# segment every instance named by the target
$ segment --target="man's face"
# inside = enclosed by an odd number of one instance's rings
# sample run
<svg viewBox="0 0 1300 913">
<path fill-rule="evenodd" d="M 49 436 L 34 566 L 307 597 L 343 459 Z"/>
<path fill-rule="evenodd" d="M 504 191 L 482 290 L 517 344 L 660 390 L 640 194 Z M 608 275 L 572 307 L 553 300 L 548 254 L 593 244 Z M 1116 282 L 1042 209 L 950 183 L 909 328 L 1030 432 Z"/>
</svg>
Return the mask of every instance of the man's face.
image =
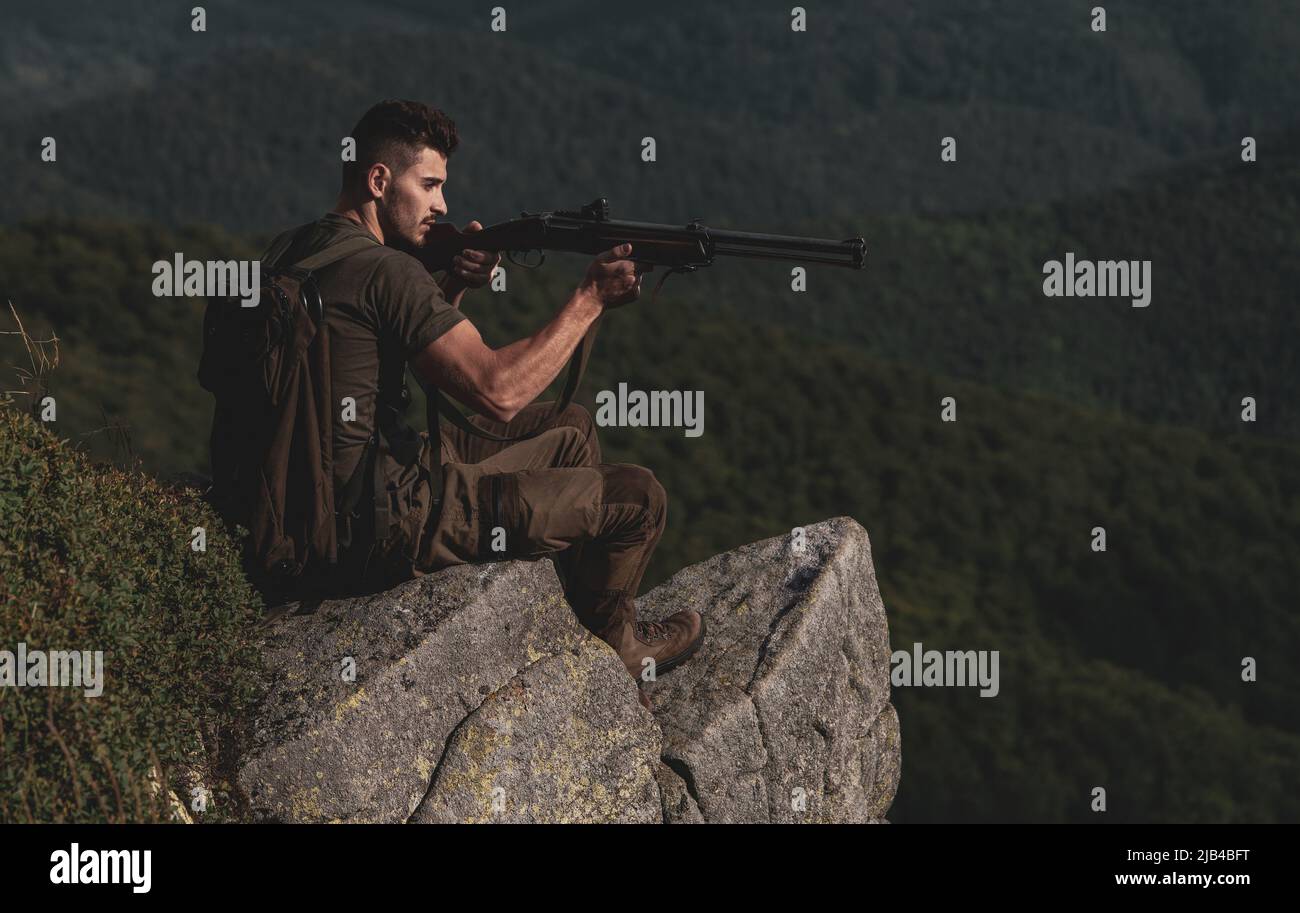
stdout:
<svg viewBox="0 0 1300 913">
<path fill-rule="evenodd" d="M 379 220 L 386 244 L 399 247 L 418 248 L 424 244 L 431 226 L 438 216 L 446 215 L 448 211 L 443 195 L 443 187 L 447 178 L 447 159 L 443 154 L 429 147 L 423 147 L 412 165 L 388 181 L 381 198 L 376 201 Z"/>
</svg>

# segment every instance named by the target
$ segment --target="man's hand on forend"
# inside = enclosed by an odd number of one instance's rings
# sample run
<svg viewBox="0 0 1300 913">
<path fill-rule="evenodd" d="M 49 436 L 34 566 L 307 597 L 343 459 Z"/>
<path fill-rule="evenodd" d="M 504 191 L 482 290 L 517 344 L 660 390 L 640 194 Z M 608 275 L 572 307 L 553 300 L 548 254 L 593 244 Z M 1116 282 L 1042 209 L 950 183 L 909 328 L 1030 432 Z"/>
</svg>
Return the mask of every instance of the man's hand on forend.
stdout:
<svg viewBox="0 0 1300 913">
<path fill-rule="evenodd" d="M 468 288 L 480 288 L 486 286 L 491 280 L 493 272 L 502 259 L 500 253 L 496 252 L 466 249 L 453 258 L 452 266 L 448 273 L 449 277 L 458 285 Z M 464 232 L 482 231 L 483 225 L 476 220 L 471 222 L 465 227 Z"/>
</svg>

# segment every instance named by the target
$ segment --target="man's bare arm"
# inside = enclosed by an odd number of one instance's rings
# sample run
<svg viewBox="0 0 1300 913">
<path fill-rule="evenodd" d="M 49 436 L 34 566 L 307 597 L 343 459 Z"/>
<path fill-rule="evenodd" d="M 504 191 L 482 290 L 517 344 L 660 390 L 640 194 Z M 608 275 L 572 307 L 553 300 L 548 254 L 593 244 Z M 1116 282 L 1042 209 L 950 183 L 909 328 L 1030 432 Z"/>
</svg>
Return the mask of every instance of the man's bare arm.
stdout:
<svg viewBox="0 0 1300 913">
<path fill-rule="evenodd" d="M 641 274 L 629 258 L 630 244 L 602 253 L 590 266 L 587 277 L 552 320 L 532 335 L 496 350 L 487 346 L 470 320 L 461 321 L 412 358 L 412 367 L 419 378 L 438 387 L 478 413 L 497 421 L 507 422 L 538 396 L 556 378 L 578 343 L 605 308 L 627 303 L 639 296 Z"/>
<path fill-rule="evenodd" d="M 581 292 L 576 292 L 548 324 L 536 333 L 495 351 L 484 343 L 478 330 L 469 320 L 464 320 L 435 340 L 412 360 L 412 367 L 423 380 L 434 385 L 480 414 L 497 421 L 507 422 L 544 390 L 560 372 L 578 342 L 603 309 L 602 304 Z"/>
</svg>

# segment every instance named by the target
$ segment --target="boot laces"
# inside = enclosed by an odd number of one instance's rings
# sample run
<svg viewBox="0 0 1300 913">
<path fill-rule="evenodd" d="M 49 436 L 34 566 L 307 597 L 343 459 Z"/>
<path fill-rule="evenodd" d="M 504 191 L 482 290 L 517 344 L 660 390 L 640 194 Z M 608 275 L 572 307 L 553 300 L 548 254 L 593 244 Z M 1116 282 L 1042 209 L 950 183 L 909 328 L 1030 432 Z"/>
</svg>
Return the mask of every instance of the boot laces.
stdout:
<svg viewBox="0 0 1300 913">
<path fill-rule="evenodd" d="M 648 642 L 663 640 L 671 636 L 671 631 L 667 626 L 660 622 L 652 622 L 638 621 L 636 625 L 636 631 L 639 638 Z"/>
</svg>

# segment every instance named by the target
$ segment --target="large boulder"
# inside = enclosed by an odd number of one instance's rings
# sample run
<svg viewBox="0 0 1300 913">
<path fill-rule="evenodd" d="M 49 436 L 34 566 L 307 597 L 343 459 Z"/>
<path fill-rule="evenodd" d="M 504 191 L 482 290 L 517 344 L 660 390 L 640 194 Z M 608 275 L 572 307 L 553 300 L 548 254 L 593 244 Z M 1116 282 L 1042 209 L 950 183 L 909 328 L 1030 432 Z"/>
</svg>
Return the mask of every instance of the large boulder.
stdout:
<svg viewBox="0 0 1300 913">
<path fill-rule="evenodd" d="M 665 820 L 723 822 L 874 822 L 883 818 L 897 789 L 900 773 L 900 733 L 890 698 L 888 629 L 865 530 L 850 518 L 836 518 L 788 535 L 755 543 L 687 568 L 637 601 L 640 616 L 654 621 L 681 609 L 697 609 L 707 618 L 707 640 L 694 658 L 648 686 L 663 735 L 663 768 L 658 770 Z"/>
<path fill-rule="evenodd" d="M 660 817 L 650 772 L 628 777 L 627 764 L 658 760 L 658 734 L 614 652 L 581 629 L 564 600 L 550 561 L 458 567 L 415 579 L 376 596 L 323 602 L 309 612 L 294 603 L 268 625 L 264 649 L 274 677 L 249 750 L 239 764 L 238 783 L 257 819 L 287 821 L 405 822 L 435 786 L 422 812 L 428 820 L 470 820 L 504 796 L 504 819 L 582 817 L 579 807 L 591 810 L 591 820 L 642 820 Z M 554 747 L 565 755 L 553 765 L 528 763 L 542 758 L 538 736 L 549 727 L 568 736 Z M 610 755 L 623 752 L 628 759 L 609 764 Z"/>
<path fill-rule="evenodd" d="M 417 823 L 497 822 L 573 823 L 578 822 L 658 823 L 662 817 L 659 790 L 653 774 L 659 761 L 659 732 L 650 714 L 640 706 L 632 679 L 611 649 L 592 637 L 577 649 L 537 661 L 484 701 L 452 735 L 429 792 L 411 820 Z"/>
<path fill-rule="evenodd" d="M 639 705 L 634 683 L 613 651 L 576 624 L 549 560 L 462 566 L 412 580 L 377 596 L 282 607 L 267 622 L 263 647 L 274 679 L 237 770 L 237 783 L 255 819 L 284 821 L 415 822 L 513 821 L 568 822 L 881 821 L 898 787 L 900 731 L 889 698 L 889 637 L 864 529 L 842 517 L 806 528 L 803 536 L 767 539 L 686 569 L 638 600 L 642 616 L 655 619 L 682 608 L 698 608 L 707 618 L 707 640 L 693 660 L 646 686 L 655 704 L 653 716 Z"/>
</svg>

